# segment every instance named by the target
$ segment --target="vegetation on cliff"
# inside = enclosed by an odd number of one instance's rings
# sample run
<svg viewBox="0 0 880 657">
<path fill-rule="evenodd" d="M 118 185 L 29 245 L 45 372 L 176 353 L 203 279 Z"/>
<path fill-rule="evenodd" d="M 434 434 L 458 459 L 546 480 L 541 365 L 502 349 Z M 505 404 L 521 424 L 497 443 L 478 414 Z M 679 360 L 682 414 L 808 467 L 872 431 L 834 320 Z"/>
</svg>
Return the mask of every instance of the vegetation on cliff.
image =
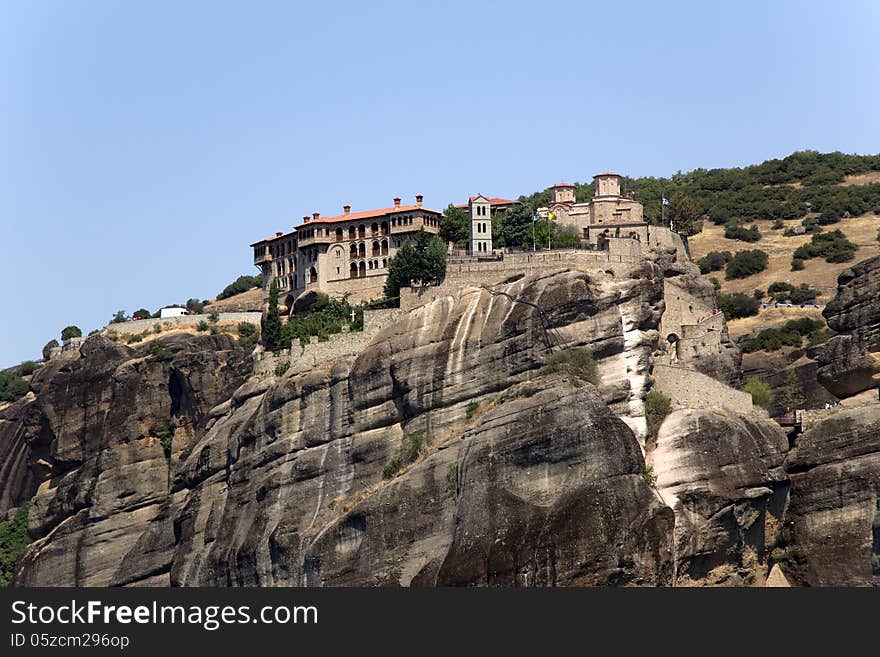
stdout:
<svg viewBox="0 0 880 657">
<path fill-rule="evenodd" d="M 412 281 L 419 281 L 425 284 L 441 280 L 445 276 L 446 266 L 446 248 L 442 239 L 424 232 L 418 232 L 414 245 L 408 241 L 403 244 L 389 261 L 388 266 L 388 274 L 384 287 L 384 293 L 386 298 L 390 299 L 399 297 L 401 288 L 410 285 Z"/>
<path fill-rule="evenodd" d="M 27 546 L 30 542 L 27 532 L 27 525 L 30 505 L 26 503 L 17 509 L 12 518 L 0 523 L 0 587 L 8 586 L 12 578 L 15 565 Z"/>
<path fill-rule="evenodd" d="M 0 372 L 0 401 L 15 401 L 27 394 L 29 387 L 28 383 L 14 371 L 5 370 Z"/>
<path fill-rule="evenodd" d="M 262 279 L 260 275 L 250 276 L 245 275 L 237 277 L 237 279 L 225 287 L 217 296 L 217 300 L 223 300 L 262 285 Z"/>
</svg>

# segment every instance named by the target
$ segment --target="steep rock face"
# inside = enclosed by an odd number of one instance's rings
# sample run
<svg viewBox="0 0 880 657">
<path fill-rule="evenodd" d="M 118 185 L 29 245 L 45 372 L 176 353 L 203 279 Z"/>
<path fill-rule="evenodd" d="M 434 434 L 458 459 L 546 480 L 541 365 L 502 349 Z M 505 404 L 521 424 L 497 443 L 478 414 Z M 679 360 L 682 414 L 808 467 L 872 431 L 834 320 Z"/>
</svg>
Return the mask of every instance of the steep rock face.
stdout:
<svg viewBox="0 0 880 657">
<path fill-rule="evenodd" d="M 52 361 L 33 381 L 37 401 L 29 407 L 23 433 L 30 448 L 30 459 L 41 479 L 29 515 L 29 532 L 36 540 L 25 557 L 21 584 L 96 585 L 109 583 L 125 554 L 131 549 L 168 494 L 169 465 L 158 435 L 176 425 L 174 450 L 193 436 L 210 407 L 227 398 L 245 377 L 250 368 L 247 357 L 235 348 L 229 336 L 182 337 L 164 340 L 168 350 L 163 357 L 151 356 L 148 345 L 133 350 L 100 337 L 89 338 L 78 355 Z"/>
<path fill-rule="evenodd" d="M 791 500 L 785 531 L 785 568 L 791 579 L 801 585 L 880 586 L 880 405 L 839 411 L 799 437 L 785 464 L 791 478 Z"/>
<path fill-rule="evenodd" d="M 637 442 L 627 426 L 611 415 L 592 387 L 573 389 L 561 381 L 535 396 L 501 403 L 461 435 L 444 442 L 439 451 L 321 530 L 305 551 L 306 583 L 361 585 L 366 584 L 465 585 L 548 585 L 663 584 L 671 581 L 671 514 L 641 477 L 644 465 Z"/>
<path fill-rule="evenodd" d="M 819 381 L 833 394 L 841 398 L 850 396 L 877 385 L 877 376 L 880 372 L 880 361 L 871 354 L 880 350 L 880 256 L 860 262 L 839 275 L 837 294 L 827 305 L 823 312 L 829 327 L 841 334 L 834 337 L 817 350 L 818 372 Z"/>
<path fill-rule="evenodd" d="M 31 393 L 16 402 L 0 407 L 0 517 L 4 517 L 9 510 L 20 505 L 32 496 L 36 488 L 37 476 L 28 463 L 29 449 L 24 430 L 24 421 L 35 398 Z"/>
<path fill-rule="evenodd" d="M 657 488 L 662 498 L 675 512 L 676 585 L 762 585 L 769 569 L 767 559 L 780 534 L 789 484 L 782 466 L 789 442 L 779 427 L 769 422 L 717 411 L 681 410 L 669 414 L 658 432 L 656 448 L 648 459 L 657 478 Z"/>
<path fill-rule="evenodd" d="M 181 339 L 171 360 L 95 339 L 87 340 L 80 359 L 45 373 L 29 425 L 29 444 L 47 465 L 31 513 L 31 532 L 36 539 L 19 568 L 16 583 L 101 585 L 458 584 L 665 584 L 672 578 L 672 513 L 646 483 L 638 437 L 644 429 L 644 400 L 664 306 L 663 276 L 689 275 L 691 267 L 658 259 L 606 271 L 548 271 L 496 287 L 503 295 L 472 287 L 414 310 L 380 335 L 358 356 L 285 377 L 247 378 L 247 362 L 230 344 Z M 588 346 L 598 358 L 600 385 L 578 387 L 540 372 L 549 342 L 564 347 Z M 429 454 L 388 482 L 382 474 L 402 444 L 425 440 Z M 175 430 L 170 459 L 165 458 L 160 440 L 173 420 Z"/>
</svg>

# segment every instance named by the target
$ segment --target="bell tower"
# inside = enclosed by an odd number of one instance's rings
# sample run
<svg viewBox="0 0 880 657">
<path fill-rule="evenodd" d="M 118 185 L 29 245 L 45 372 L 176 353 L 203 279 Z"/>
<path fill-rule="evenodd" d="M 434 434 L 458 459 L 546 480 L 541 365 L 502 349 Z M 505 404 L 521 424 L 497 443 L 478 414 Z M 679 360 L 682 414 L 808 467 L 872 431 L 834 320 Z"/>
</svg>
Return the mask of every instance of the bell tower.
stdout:
<svg viewBox="0 0 880 657">
<path fill-rule="evenodd" d="M 469 251 L 471 255 L 492 254 L 492 239 L 491 206 L 489 199 L 481 195 L 469 198 L 470 230 Z"/>
</svg>

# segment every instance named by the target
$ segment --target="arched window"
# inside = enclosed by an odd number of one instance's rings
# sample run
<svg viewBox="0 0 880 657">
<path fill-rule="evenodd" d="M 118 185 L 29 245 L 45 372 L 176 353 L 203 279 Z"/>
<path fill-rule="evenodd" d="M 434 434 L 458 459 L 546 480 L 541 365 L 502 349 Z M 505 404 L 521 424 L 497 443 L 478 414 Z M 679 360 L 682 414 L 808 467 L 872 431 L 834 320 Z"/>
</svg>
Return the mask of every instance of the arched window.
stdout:
<svg viewBox="0 0 880 657">
<path fill-rule="evenodd" d="M 350 259 L 355 259 L 358 257 L 358 253 L 357 244 L 351 244 L 350 247 Z"/>
<path fill-rule="evenodd" d="M 366 252 L 365 245 L 363 242 L 358 244 L 358 255 L 361 259 L 362 258 L 366 257 Z"/>
<path fill-rule="evenodd" d="M 350 265 L 350 278 L 357 278 L 358 276 L 358 270 L 357 263 L 353 262 Z"/>
<path fill-rule="evenodd" d="M 365 262 L 361 261 L 359 264 L 359 276 L 362 277 L 366 276 L 366 266 Z"/>
<path fill-rule="evenodd" d="M 318 279 L 317 271 L 313 266 L 309 271 L 309 282 L 312 283 L 317 283 Z"/>
<path fill-rule="evenodd" d="M 383 221 L 381 224 L 381 234 L 386 236 L 389 232 L 389 227 L 387 221 Z"/>
<path fill-rule="evenodd" d="M 379 242 L 374 240 L 372 243 L 371 248 L 371 257 L 375 257 L 380 255 L 380 244 Z"/>
<path fill-rule="evenodd" d="M 381 242 L 381 254 L 383 255 L 387 255 L 389 247 L 388 246 L 388 240 L 384 238 Z"/>
<path fill-rule="evenodd" d="M 374 222 L 371 226 L 371 234 L 373 235 L 377 235 L 379 231 L 379 227 L 378 223 Z"/>
<path fill-rule="evenodd" d="M 361 238 L 365 237 L 365 234 L 366 230 L 365 225 L 362 224 L 358 226 L 358 237 Z"/>
<path fill-rule="evenodd" d="M 354 226 L 350 226 L 348 230 L 348 239 L 350 240 L 354 240 L 356 236 L 356 230 Z"/>
<path fill-rule="evenodd" d="M 343 240 L 343 229 L 340 227 L 336 229 L 335 234 L 335 238 L 337 242 L 339 242 Z"/>
</svg>

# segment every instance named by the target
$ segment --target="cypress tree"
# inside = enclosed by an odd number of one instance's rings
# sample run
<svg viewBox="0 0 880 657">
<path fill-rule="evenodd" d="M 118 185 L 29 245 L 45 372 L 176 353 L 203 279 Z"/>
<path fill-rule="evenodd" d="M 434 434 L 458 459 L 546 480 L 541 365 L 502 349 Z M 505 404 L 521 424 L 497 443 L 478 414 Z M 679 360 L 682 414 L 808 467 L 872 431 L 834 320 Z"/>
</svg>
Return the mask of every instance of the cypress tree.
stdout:
<svg viewBox="0 0 880 657">
<path fill-rule="evenodd" d="M 282 328 L 278 303 L 278 297 L 279 295 L 277 283 L 274 279 L 270 286 L 268 305 L 267 312 L 262 324 L 263 340 L 264 346 L 270 350 L 275 350 L 281 348 L 282 336 Z"/>
</svg>

